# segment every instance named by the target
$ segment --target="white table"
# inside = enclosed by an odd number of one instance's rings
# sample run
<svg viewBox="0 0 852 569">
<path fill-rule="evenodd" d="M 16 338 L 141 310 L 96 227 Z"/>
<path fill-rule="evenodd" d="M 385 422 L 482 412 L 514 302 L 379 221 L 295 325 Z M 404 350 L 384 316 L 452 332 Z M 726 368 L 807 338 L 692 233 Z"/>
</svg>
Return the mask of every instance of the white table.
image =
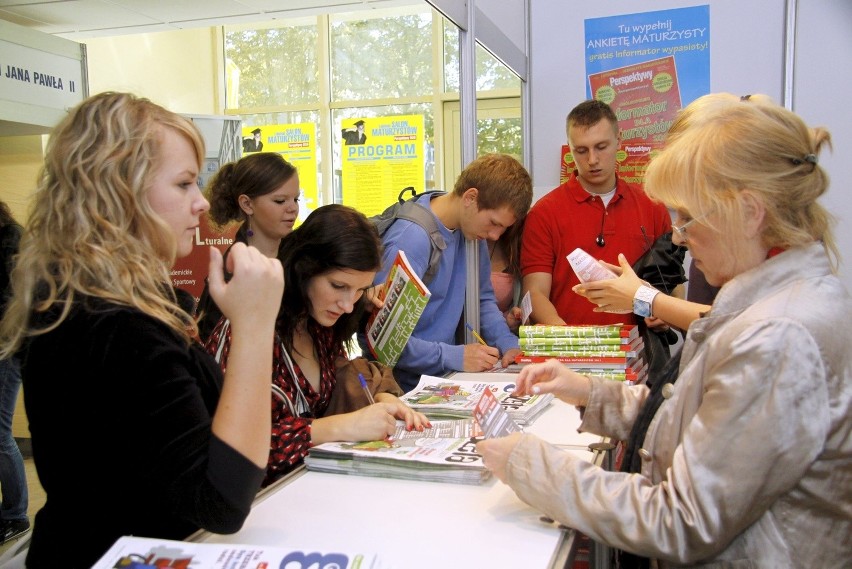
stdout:
<svg viewBox="0 0 852 569">
<path fill-rule="evenodd" d="M 232 535 L 219 535 L 201 532 L 194 535 L 192 541 L 262 545 L 297 544 L 302 550 L 341 551 L 361 550 L 378 552 L 382 566 L 409 569 L 449 567 L 530 568 L 565 567 L 573 553 L 574 531 L 541 519 L 541 514 L 518 499 L 512 490 L 495 479 L 479 486 L 328 474 L 300 469 L 261 492 L 242 530 Z M 580 413 L 573 407 L 556 400 L 550 408 L 525 430 L 543 438 L 586 460 L 598 460 L 598 455 L 587 450 L 588 443 L 600 441 L 600 437 L 576 433 Z M 511 381 L 511 374 L 488 374 L 491 381 Z M 459 374 L 454 379 L 482 380 L 481 374 Z"/>
</svg>

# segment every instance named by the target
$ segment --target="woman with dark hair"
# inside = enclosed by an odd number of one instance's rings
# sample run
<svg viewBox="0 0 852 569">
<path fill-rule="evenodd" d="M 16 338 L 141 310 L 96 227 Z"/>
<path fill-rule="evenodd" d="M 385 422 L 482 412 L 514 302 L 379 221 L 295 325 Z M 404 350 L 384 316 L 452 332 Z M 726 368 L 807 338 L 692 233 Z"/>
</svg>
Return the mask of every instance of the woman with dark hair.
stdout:
<svg viewBox="0 0 852 569">
<path fill-rule="evenodd" d="M 238 161 L 225 164 L 212 179 L 206 192 L 210 205 L 208 216 L 215 224 L 222 226 L 238 221 L 242 222 L 235 236 L 235 241 L 256 247 L 262 253 L 271 259 L 276 257 L 282 239 L 292 231 L 299 212 L 300 185 L 296 168 L 278 153 L 259 153 L 245 156 Z M 196 310 L 200 338 L 204 342 L 223 314 L 210 297 L 206 284 Z"/>
<path fill-rule="evenodd" d="M 510 330 L 517 335 L 522 318 L 521 299 L 520 244 L 523 231 L 524 220 L 520 220 L 504 231 L 498 239 L 487 241 L 491 265 L 491 282 L 498 308 L 503 314 Z"/>
<path fill-rule="evenodd" d="M 381 262 L 381 244 L 376 230 L 364 215 L 349 207 L 333 204 L 314 210 L 301 226 L 283 240 L 278 257 L 284 268 L 286 286 L 276 324 L 272 376 L 273 390 L 280 395 L 273 398 L 272 441 L 265 485 L 270 483 L 300 463 L 311 446 L 329 441 L 356 441 L 381 439 L 395 432 L 396 419 L 405 420 L 407 428 L 420 429 L 429 423 L 423 415 L 412 410 L 398 399 L 402 391 L 393 383 L 390 391 L 375 395 L 376 403 L 353 412 L 330 416 L 326 414 L 337 380 L 335 371 L 349 362 L 346 352 L 366 303 L 365 292 L 370 289 Z M 223 368 L 227 368 L 230 339 L 229 322 L 222 318 L 207 342 L 208 352 L 216 356 Z"/>
</svg>

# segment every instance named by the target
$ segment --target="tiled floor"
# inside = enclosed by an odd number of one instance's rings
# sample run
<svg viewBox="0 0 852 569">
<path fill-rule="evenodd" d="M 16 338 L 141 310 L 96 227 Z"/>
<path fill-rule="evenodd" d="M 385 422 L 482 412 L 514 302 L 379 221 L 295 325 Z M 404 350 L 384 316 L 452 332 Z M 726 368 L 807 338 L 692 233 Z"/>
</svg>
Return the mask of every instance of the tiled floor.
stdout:
<svg viewBox="0 0 852 569">
<path fill-rule="evenodd" d="M 28 514 L 32 523 L 34 515 L 44 504 L 46 497 L 44 491 L 39 483 L 32 457 L 24 460 L 27 475 L 29 498 Z M 0 546 L 0 555 L 15 543 L 16 540 Z M 28 533 L 21 537 L 29 535 Z"/>
</svg>

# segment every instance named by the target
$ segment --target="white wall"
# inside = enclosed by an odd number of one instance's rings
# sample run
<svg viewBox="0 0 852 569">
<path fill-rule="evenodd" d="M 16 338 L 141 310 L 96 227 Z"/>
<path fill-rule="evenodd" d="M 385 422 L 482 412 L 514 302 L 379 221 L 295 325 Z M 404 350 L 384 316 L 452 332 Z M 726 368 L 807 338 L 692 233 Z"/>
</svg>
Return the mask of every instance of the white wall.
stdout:
<svg viewBox="0 0 852 569">
<path fill-rule="evenodd" d="M 216 66 L 216 41 L 215 28 L 194 28 L 185 30 L 85 39 L 87 47 L 90 93 L 94 94 L 109 90 L 126 91 L 148 98 L 174 112 L 189 114 L 220 114 L 216 100 L 216 87 L 220 76 Z"/>
<path fill-rule="evenodd" d="M 833 152 L 823 152 L 820 157 L 821 163 L 827 170 L 831 178 L 830 189 L 822 201 L 839 220 L 835 232 L 842 259 L 840 273 L 848 290 L 852 292 L 852 200 L 849 195 L 852 188 L 852 171 L 848 162 L 852 153 L 852 113 L 849 109 L 849 94 L 852 90 L 852 67 L 849 63 L 852 52 L 852 34 L 848 33 L 852 21 L 852 2 L 848 0 L 799 0 L 798 25 L 794 78 L 793 109 L 811 126 L 825 126 L 832 134 Z"/>
<path fill-rule="evenodd" d="M 781 103 L 784 95 L 784 36 L 786 24 L 784 0 L 709 0 L 705 1 L 661 0 L 639 4 L 630 0 L 611 0 L 605 3 L 557 0 L 534 0 L 531 4 L 531 37 L 530 70 L 532 141 L 531 171 L 536 199 L 558 185 L 560 146 L 566 142 L 565 117 L 573 106 L 585 99 L 584 19 L 702 5 L 710 5 L 711 91 L 725 91 L 737 94 L 764 93 Z M 847 29 L 852 20 L 852 3 L 848 0 L 799 0 L 797 51 L 793 107 L 809 124 L 828 126 L 834 138 L 834 154 L 821 156 L 833 184 L 823 202 L 841 219 L 836 232 L 840 250 L 852 252 L 852 203 L 843 193 L 852 185 L 852 172 L 841 165 L 852 153 L 852 122 L 846 101 L 852 88 L 848 59 L 852 49 L 852 36 Z M 848 290 L 852 291 L 851 257 L 843 260 L 840 273 Z"/>
</svg>

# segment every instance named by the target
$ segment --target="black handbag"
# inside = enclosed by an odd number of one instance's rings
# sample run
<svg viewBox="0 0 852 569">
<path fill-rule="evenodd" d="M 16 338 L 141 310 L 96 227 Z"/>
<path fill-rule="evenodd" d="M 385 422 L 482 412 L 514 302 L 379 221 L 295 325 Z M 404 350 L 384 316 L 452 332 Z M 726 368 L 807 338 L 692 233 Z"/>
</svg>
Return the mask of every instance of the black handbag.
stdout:
<svg viewBox="0 0 852 569">
<path fill-rule="evenodd" d="M 686 249 L 672 242 L 672 233 L 668 232 L 649 245 L 648 250 L 631 266 L 637 275 L 653 287 L 667 294 L 671 294 L 675 287 L 687 281 L 683 265 Z M 651 330 L 645 325 L 644 320 L 639 319 L 639 330 L 645 345 L 645 358 L 648 363 L 649 383 L 658 375 L 670 357 L 670 346 L 676 344 L 679 338 L 677 332 L 670 328 L 664 331 Z"/>
<path fill-rule="evenodd" d="M 672 231 L 660 236 L 657 240 L 650 244 L 646 244 L 648 249 L 632 266 L 633 270 L 642 279 L 646 281 L 653 287 L 667 294 L 671 294 L 675 287 L 687 281 L 686 275 L 683 267 L 686 249 L 673 243 L 672 238 Z"/>
</svg>

